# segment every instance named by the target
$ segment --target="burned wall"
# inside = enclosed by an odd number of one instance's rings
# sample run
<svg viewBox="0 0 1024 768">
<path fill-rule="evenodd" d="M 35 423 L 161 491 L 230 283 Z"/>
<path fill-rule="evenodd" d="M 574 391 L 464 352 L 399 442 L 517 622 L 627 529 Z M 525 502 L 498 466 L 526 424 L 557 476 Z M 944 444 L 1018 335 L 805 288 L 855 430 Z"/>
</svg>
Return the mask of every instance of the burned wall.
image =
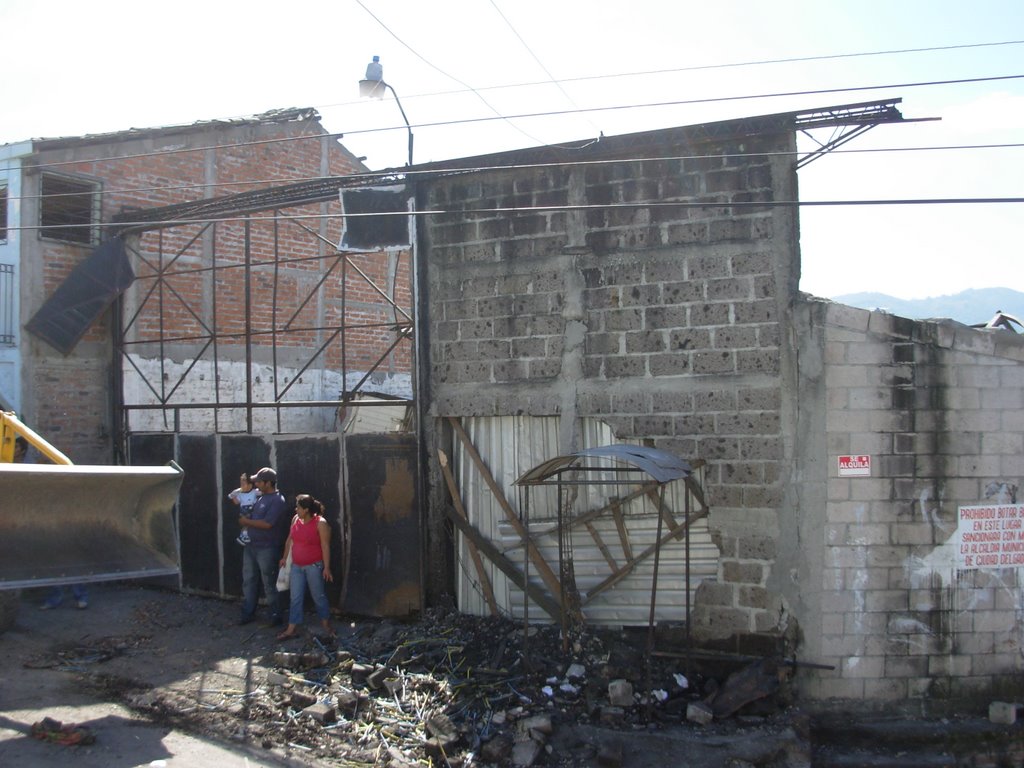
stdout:
<svg viewBox="0 0 1024 768">
<path fill-rule="evenodd" d="M 437 212 L 423 221 L 430 376 L 429 413 L 435 417 L 560 416 L 560 452 L 578 450 L 580 421 L 591 416 L 608 422 L 619 440 L 643 440 L 684 457 L 708 460 L 707 493 L 723 563 L 713 588 L 702 591 L 695 617 L 705 635 L 717 637 L 778 630 L 781 599 L 765 586 L 776 555 L 783 481 L 788 472 L 793 360 L 787 346 L 788 314 L 798 275 L 795 208 L 764 204 L 796 199 L 792 132 L 759 132 L 758 126 L 740 122 L 712 138 L 683 129 L 645 134 L 644 141 L 604 141 L 574 154 L 566 152 L 532 166 L 512 157 L 514 169 L 465 173 L 426 182 L 420 204 Z"/>
<path fill-rule="evenodd" d="M 1006 330 L 977 330 L 951 322 L 918 322 L 820 301 L 807 301 L 797 314 L 801 351 L 800 404 L 808 438 L 800 441 L 795 484 L 804 513 L 796 534 L 803 557 L 793 572 L 800 594 L 793 599 L 805 632 L 803 656 L 835 668 L 797 675 L 807 696 L 820 699 L 847 699 L 945 710 L 1002 697 L 1019 698 L 1024 628 L 1020 618 L 1024 597 L 1019 565 L 1013 562 L 1019 536 L 1010 529 L 1021 513 L 1019 492 L 1024 466 L 1024 338 Z M 994 510 L 983 544 L 963 536 L 962 508 L 980 505 Z M 840 463 L 842 457 L 857 457 L 860 461 Z M 1001 557 L 992 547 L 1011 553 Z"/>
</svg>

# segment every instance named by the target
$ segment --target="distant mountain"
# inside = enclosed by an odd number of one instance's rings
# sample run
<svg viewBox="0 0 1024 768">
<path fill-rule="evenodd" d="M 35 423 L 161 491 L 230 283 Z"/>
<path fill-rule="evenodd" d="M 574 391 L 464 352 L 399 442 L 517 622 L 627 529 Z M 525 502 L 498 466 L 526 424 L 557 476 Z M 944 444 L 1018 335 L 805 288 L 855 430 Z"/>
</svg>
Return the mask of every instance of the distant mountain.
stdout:
<svg viewBox="0 0 1024 768">
<path fill-rule="evenodd" d="M 947 318 L 969 325 L 984 324 L 993 318 L 997 311 L 1001 311 L 1024 321 L 1024 293 L 1007 288 L 986 288 L 982 289 L 969 289 L 953 295 L 910 300 L 897 298 L 883 293 L 865 292 L 834 296 L 832 300 L 846 305 L 870 310 L 879 309 L 895 315 L 912 319 L 932 319 Z"/>
</svg>

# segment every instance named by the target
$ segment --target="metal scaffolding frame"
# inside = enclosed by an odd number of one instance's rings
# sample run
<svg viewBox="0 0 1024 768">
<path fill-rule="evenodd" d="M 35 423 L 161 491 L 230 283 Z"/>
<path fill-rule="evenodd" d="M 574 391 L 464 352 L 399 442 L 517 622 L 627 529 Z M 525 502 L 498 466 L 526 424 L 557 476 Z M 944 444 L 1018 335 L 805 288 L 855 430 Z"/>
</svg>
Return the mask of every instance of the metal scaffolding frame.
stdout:
<svg viewBox="0 0 1024 768">
<path fill-rule="evenodd" d="M 135 307 L 128 307 L 123 296 L 118 301 L 114 338 L 116 434 L 127 437 L 133 411 L 159 411 L 166 430 L 180 431 L 182 412 L 197 409 L 213 411 L 212 432 L 224 431 L 220 415 L 228 409 L 245 409 L 245 432 L 253 433 L 255 411 L 273 408 L 279 429 L 283 409 L 344 408 L 366 404 L 378 406 L 412 406 L 415 398 L 360 400 L 368 383 L 406 343 L 410 386 L 415 379 L 414 314 L 412 305 L 415 293 L 411 248 L 345 252 L 307 220 L 328 221 L 322 213 L 309 216 L 294 212 L 297 207 L 337 202 L 340 189 L 381 184 L 380 175 L 370 178 L 342 177 L 154 209 L 126 212 L 115 218 L 130 255 L 143 270 L 135 278 Z M 329 350 L 340 362 L 341 389 L 336 399 L 300 399 L 289 397 L 296 382 L 320 361 L 322 370 Z M 244 348 L 246 375 L 243 399 L 222 399 L 221 368 L 227 363 L 222 348 L 227 344 Z M 244 298 L 243 328 L 223 331 L 221 317 L 227 310 L 218 299 L 219 281 L 240 281 Z M 201 360 L 212 364 L 212 401 L 183 401 L 178 393 Z M 356 287 L 378 300 L 377 312 L 391 315 L 385 321 L 357 322 L 348 318 L 349 294 Z M 269 349 L 274 395 L 261 400 L 254 395 L 253 350 Z M 272 275 L 268 327 L 254 320 L 253 282 L 257 273 Z M 284 298 L 278 293 L 282 268 L 315 269 L 312 284 Z M 338 321 L 315 324 L 300 321 L 300 314 L 327 298 L 340 306 Z M 150 402 L 125 402 L 122 371 L 127 367 L 138 375 Z M 388 285 L 382 285 L 360 265 L 360 259 L 372 258 L 393 259 Z M 282 341 L 288 336 L 311 339 L 308 344 L 290 344 L 292 379 L 283 383 L 280 376 Z M 208 295 L 205 307 L 174 285 L 179 281 L 203 282 Z M 158 373 L 141 369 L 131 353 L 144 349 L 160 361 Z M 272 245 L 259 248 L 254 247 L 253 232 L 256 226 L 272 228 Z M 187 350 L 185 367 L 173 375 L 168 363 L 170 349 Z M 366 344 L 350 339 L 355 334 L 390 339 L 367 355 Z M 353 371 L 349 361 L 354 349 L 373 361 Z M 317 254 L 288 256 L 299 239 Z M 170 318 L 171 306 L 195 329 L 183 329 Z M 204 244 L 207 249 L 199 263 L 190 263 L 187 255 Z M 239 242 L 222 245 L 220 233 L 229 228 Z M 404 259 L 406 286 L 397 285 Z M 325 295 L 340 283 L 340 294 Z M 358 382 L 349 387 L 349 377 L 359 375 Z"/>
</svg>

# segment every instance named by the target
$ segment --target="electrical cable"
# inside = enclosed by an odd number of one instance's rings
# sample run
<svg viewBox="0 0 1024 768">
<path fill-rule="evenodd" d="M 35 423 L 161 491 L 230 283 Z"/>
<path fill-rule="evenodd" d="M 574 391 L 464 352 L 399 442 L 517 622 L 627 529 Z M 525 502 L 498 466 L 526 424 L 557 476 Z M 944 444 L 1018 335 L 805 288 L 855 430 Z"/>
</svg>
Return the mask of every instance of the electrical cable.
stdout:
<svg viewBox="0 0 1024 768">
<path fill-rule="evenodd" d="M 560 81 L 552 75 L 552 74 L 539 58 L 530 46 L 526 42 L 518 31 L 500 8 L 495 0 L 490 0 L 491 5 L 537 64 L 549 78 L 550 83 L 554 84 L 566 99 L 574 108 L 578 109 L 578 106 L 565 89 Z M 588 116 L 587 120 L 599 135 L 603 133 L 593 121 L 592 122 Z"/>
<path fill-rule="evenodd" d="M 610 74 L 580 76 L 560 79 L 558 83 L 571 83 L 680 73 L 687 72 L 793 63 L 804 63 L 848 58 L 867 57 L 913 53 L 934 52 L 1024 44 L 1024 40 L 1011 40 L 994 42 L 872 51 L 760 60 L 714 64 Z M 550 85 L 550 81 L 533 81 L 520 83 L 481 87 L 480 91 L 522 88 Z M 465 91 L 438 91 L 411 95 L 408 99 L 426 98 L 441 96 L 457 95 Z M 327 108 L 350 105 L 358 101 L 322 105 Z"/>
<path fill-rule="evenodd" d="M 504 120 L 512 127 L 535 143 L 542 144 L 545 142 L 528 133 L 513 123 L 511 118 L 504 117 L 494 106 L 490 104 L 484 96 L 467 83 L 443 70 L 420 54 L 396 34 L 363 4 L 362 0 L 354 0 L 358 5 L 401 45 L 427 65 L 444 76 L 460 84 L 474 95 L 489 109 L 496 115 L 496 119 Z"/>
<path fill-rule="evenodd" d="M 768 157 L 792 156 L 798 159 L 809 156 L 813 152 L 774 152 L 753 151 L 709 155 L 704 154 L 673 155 L 618 158 L 611 160 L 570 161 L 555 163 L 526 163 L 513 165 L 464 167 L 448 169 L 435 167 L 430 171 L 430 175 L 441 175 L 452 172 L 466 173 L 516 169 L 514 170 L 594 166 L 645 161 L 677 161 L 698 160 L 711 158 L 734 159 L 753 156 Z M 187 184 L 146 187 L 104 187 L 103 195 L 163 191 L 179 191 L 193 189 L 217 189 L 323 181 L 339 177 L 318 175 L 212 183 L 195 182 Z M 1023 143 L 974 144 L 867 148 L 837 148 L 829 151 L 829 155 L 939 151 L 953 151 L 1022 148 Z M 393 178 L 394 170 L 348 173 L 345 178 L 356 179 Z M 9 200 L 33 200 L 76 196 L 81 193 L 62 193 L 9 196 Z M 405 171 L 405 176 L 416 176 L 418 171 Z"/>
<path fill-rule="evenodd" d="M 279 142 L 327 138 L 340 138 L 353 135 L 419 128 L 432 128 L 474 124 L 502 119 L 534 118 L 562 116 L 579 112 L 600 112 L 762 99 L 902 88 L 927 87 L 1024 79 L 1024 74 L 914 82 L 812 90 L 779 92 L 630 104 L 588 108 L 581 110 L 555 110 L 544 112 L 526 113 L 505 117 L 490 117 L 468 118 L 414 124 L 410 126 L 399 125 L 321 134 L 313 136 L 289 137 L 228 144 L 216 144 L 199 147 L 164 150 L 120 156 L 114 156 L 40 164 L 32 167 L 40 170 L 53 167 L 186 153 L 264 145 Z"/>
<path fill-rule="evenodd" d="M 718 201 L 689 202 L 683 201 L 655 201 L 585 205 L 549 205 L 514 207 L 500 207 L 446 210 L 431 209 L 411 211 L 404 215 L 422 218 L 443 215 L 457 215 L 461 217 L 476 215 L 515 214 L 541 212 L 582 212 L 644 208 L 713 208 L 752 209 L 772 207 L 787 208 L 800 208 L 858 206 L 1016 204 L 1024 203 L 1024 197 L 982 197 L 978 198 L 923 198 L 798 201 L 760 201 L 740 202 Z M 8 226 L 8 231 L 34 231 L 52 228 L 64 230 L 75 228 L 116 229 L 178 226 L 237 221 L 264 222 L 377 217 L 396 215 L 390 212 L 353 214 L 331 213 L 254 216 L 248 215 L 230 215 L 207 218 L 193 218 L 159 221 L 121 221 L 113 223 Z"/>
</svg>

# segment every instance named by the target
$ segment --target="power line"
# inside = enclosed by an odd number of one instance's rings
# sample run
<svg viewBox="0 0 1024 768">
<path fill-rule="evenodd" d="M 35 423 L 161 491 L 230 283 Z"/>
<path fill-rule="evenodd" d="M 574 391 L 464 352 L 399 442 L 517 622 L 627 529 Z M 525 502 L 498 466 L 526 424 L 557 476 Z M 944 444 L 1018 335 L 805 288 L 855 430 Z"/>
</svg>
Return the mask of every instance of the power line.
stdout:
<svg viewBox="0 0 1024 768">
<path fill-rule="evenodd" d="M 343 132 L 225 144 L 216 144 L 199 147 L 164 150 L 120 156 L 112 156 L 71 161 L 59 161 L 32 166 L 38 169 L 99 162 L 162 156 L 180 153 L 201 152 L 213 149 L 225 149 L 264 145 L 280 142 L 328 138 L 342 138 L 347 135 L 373 133 L 410 128 L 434 128 L 494 121 L 499 120 L 558 116 L 580 112 L 598 112 L 761 99 L 902 88 L 927 87 L 1023 79 L 1024 75 L 1005 75 L 999 76 L 861 86 L 852 86 L 840 88 L 780 92 L 679 100 L 598 107 L 575 110 L 557 110 L 498 117 L 470 118 L 367 129 L 358 129 Z"/>
<path fill-rule="evenodd" d="M 422 218 L 445 215 L 471 216 L 475 215 L 516 214 L 543 212 L 588 212 L 610 210 L 625 210 L 641 208 L 727 209 L 799 208 L 865 206 L 982 205 L 1024 203 L 1024 197 L 992 197 L 962 198 L 921 198 L 794 201 L 647 201 L 626 203 L 545 205 L 513 207 L 492 207 L 465 209 L 422 209 L 402 214 Z M 271 223 L 277 221 L 322 220 L 395 216 L 395 212 L 370 212 L 366 213 L 353 213 L 266 215 L 230 215 L 206 218 L 189 218 L 156 222 L 152 221 L 120 221 L 116 223 L 41 225 L 24 225 L 7 227 L 13 231 L 41 231 L 49 229 L 67 230 L 73 228 L 106 229 L 123 229 L 135 227 L 161 227 L 211 224 L 221 222 Z"/>
<path fill-rule="evenodd" d="M 526 42 L 497 4 L 496 0 L 490 0 L 492 6 L 512 32 L 536 63 L 549 78 L 551 83 L 554 84 L 566 99 L 574 108 L 578 109 L 578 106 L 565 89 L 560 81 L 554 77 L 532 49 Z M 600 130 L 588 117 L 588 120 L 595 131 L 601 134 Z"/>
<path fill-rule="evenodd" d="M 995 42 L 872 51 L 759 60 L 713 64 L 609 74 L 583 76 L 560 79 L 558 83 L 571 83 L 668 74 L 687 72 L 793 63 L 805 63 L 850 58 L 933 52 L 1024 44 L 1024 40 L 1012 40 Z M 547 81 L 528 82 L 482 87 L 480 91 L 533 87 L 551 84 Z M 427 93 L 410 95 L 410 99 L 459 94 L 464 91 L 439 91 Z M 330 104 L 325 107 L 344 106 L 344 104 Z"/>
<path fill-rule="evenodd" d="M 358 5 L 401 45 L 431 68 L 467 89 L 480 99 L 482 103 L 496 115 L 496 119 L 506 120 L 514 128 L 532 141 L 541 144 L 545 143 L 539 139 L 524 131 L 513 123 L 510 118 L 504 117 L 494 106 L 489 103 L 485 97 L 474 88 L 460 79 L 444 71 L 420 54 L 395 33 L 379 18 L 365 6 L 362 0 L 355 0 Z"/>
<path fill-rule="evenodd" d="M 447 169 L 435 166 L 429 171 L 429 175 L 442 175 L 449 172 L 472 173 L 502 170 L 521 170 L 566 167 L 584 167 L 647 161 L 681 161 L 713 158 L 722 159 L 739 159 L 752 156 L 771 157 L 791 156 L 797 158 L 810 156 L 815 152 L 775 152 L 754 151 L 733 153 L 670 155 L 619 158 L 600 160 L 586 160 L 551 163 L 527 163 L 508 165 L 487 165 Z M 339 177 L 318 175 L 213 183 L 196 182 L 187 184 L 145 187 L 104 188 L 103 195 L 145 192 L 217 189 L 321 181 Z M 838 148 L 829 150 L 829 155 L 940 151 L 955 151 L 1024 148 L 1024 143 L 996 143 L 954 145 L 860 148 Z M 391 179 L 396 175 L 393 170 L 348 174 L 344 177 L 354 180 Z M 32 195 L 8 196 L 9 200 L 38 200 L 65 197 L 77 197 L 83 193 L 70 192 Z M 405 177 L 415 177 L 419 172 L 406 170 Z"/>
</svg>

